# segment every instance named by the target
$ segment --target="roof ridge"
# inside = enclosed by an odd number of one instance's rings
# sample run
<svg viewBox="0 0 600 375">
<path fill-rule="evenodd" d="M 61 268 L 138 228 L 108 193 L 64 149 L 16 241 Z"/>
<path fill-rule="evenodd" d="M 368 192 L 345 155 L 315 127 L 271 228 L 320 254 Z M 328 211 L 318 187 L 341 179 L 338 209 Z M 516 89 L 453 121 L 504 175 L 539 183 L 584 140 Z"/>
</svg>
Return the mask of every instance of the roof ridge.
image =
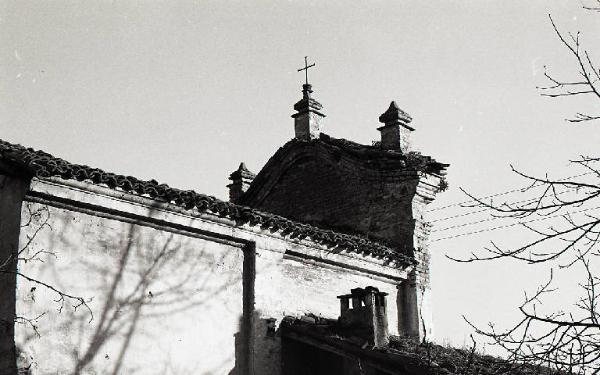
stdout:
<svg viewBox="0 0 600 375">
<path fill-rule="evenodd" d="M 439 175 L 444 175 L 445 171 L 449 164 L 439 162 L 431 156 L 424 155 L 420 152 L 415 150 L 404 153 L 400 151 L 383 149 L 379 146 L 371 145 L 366 145 L 343 138 L 336 138 L 321 132 L 319 140 L 327 145 L 339 148 L 357 156 L 361 156 L 369 158 L 383 158 L 391 160 L 397 160 L 404 168 L 416 170 Z"/>
<path fill-rule="evenodd" d="M 87 181 L 97 185 L 104 185 L 115 190 L 120 190 L 172 204 L 188 209 L 196 209 L 205 211 L 234 220 L 239 225 L 247 224 L 279 232 L 283 235 L 299 239 L 309 238 L 315 242 L 330 247 L 340 247 L 352 252 L 395 261 L 405 266 L 416 263 L 414 259 L 391 248 L 361 236 L 347 234 L 319 228 L 309 224 L 299 222 L 277 215 L 223 201 L 213 196 L 198 193 L 192 190 L 183 190 L 171 187 L 166 184 L 160 184 L 155 180 L 144 181 L 132 176 L 120 175 L 84 165 L 74 164 L 45 152 L 0 140 L 0 160 L 4 160 L 29 176 L 40 178 L 58 177 L 67 180 Z"/>
</svg>

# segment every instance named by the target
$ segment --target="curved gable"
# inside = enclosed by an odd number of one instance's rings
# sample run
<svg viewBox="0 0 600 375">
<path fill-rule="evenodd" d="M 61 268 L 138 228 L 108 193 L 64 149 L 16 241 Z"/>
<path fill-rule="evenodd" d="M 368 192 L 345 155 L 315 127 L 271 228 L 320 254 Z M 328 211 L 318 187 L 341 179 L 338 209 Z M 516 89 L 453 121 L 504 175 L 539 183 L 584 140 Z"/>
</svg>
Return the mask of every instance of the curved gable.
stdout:
<svg viewBox="0 0 600 375">
<path fill-rule="evenodd" d="M 317 226 L 329 228 L 348 233 L 359 234 L 389 244 L 402 253 L 412 255 L 414 250 L 413 236 L 416 218 L 413 214 L 413 204 L 417 196 L 417 186 L 423 181 L 422 174 L 435 175 L 438 182 L 442 181 L 442 175 L 445 165 L 418 154 L 407 155 L 382 150 L 374 146 L 363 146 L 349 141 L 335 139 L 323 134 L 319 139 L 308 141 L 292 140 L 278 150 L 256 177 L 240 202 L 245 205 Z"/>
</svg>

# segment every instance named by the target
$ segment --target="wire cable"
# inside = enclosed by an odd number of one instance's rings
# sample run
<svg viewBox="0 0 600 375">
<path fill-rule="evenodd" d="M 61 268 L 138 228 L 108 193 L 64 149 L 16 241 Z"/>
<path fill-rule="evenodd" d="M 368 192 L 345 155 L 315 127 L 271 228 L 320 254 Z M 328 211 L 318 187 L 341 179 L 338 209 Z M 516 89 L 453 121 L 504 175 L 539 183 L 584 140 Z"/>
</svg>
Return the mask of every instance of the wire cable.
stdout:
<svg viewBox="0 0 600 375">
<path fill-rule="evenodd" d="M 538 184 L 533 184 L 532 186 L 515 189 L 497 193 L 479 198 L 479 200 L 487 199 L 499 196 L 505 195 L 516 192 L 524 192 L 533 188 L 536 188 L 545 184 L 543 182 Z M 458 202 L 450 204 L 440 207 L 429 210 L 426 212 L 433 212 L 445 209 L 452 207 L 459 206 L 469 203 L 477 203 L 477 200 L 468 200 L 466 201 Z M 580 177 L 591 174 L 596 174 L 593 172 L 588 172 L 577 175 L 575 175 L 556 180 L 558 182 L 566 181 L 575 178 Z"/>
<path fill-rule="evenodd" d="M 596 206 L 596 207 L 584 209 L 576 211 L 554 215 L 541 218 L 524 221 L 519 221 L 514 223 L 483 229 L 454 235 L 431 240 L 431 242 L 437 242 L 450 239 L 481 233 L 511 227 L 522 224 L 526 224 L 534 222 L 544 221 L 553 218 L 580 213 L 600 208 L 600 206 Z"/>
<path fill-rule="evenodd" d="M 428 221 L 430 223 L 438 222 L 442 221 L 446 221 L 454 218 L 466 216 L 491 210 L 494 208 L 487 207 L 482 209 L 461 214 L 450 216 Z M 537 197 L 518 201 L 510 202 L 506 202 L 503 204 L 510 206 L 517 204 L 526 203 L 531 202 L 532 203 L 540 199 Z M 549 195 L 546 197 L 550 198 L 570 192 L 572 192 L 568 190 L 560 192 Z M 463 207 L 466 208 L 468 207 Z"/>
</svg>

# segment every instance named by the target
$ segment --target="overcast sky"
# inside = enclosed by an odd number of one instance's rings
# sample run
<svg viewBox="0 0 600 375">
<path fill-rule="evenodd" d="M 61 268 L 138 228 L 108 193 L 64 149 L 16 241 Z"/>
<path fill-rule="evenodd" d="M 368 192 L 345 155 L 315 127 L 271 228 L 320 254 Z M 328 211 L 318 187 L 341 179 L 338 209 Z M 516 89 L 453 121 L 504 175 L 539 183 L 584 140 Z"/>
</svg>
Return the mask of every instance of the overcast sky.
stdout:
<svg viewBox="0 0 600 375">
<path fill-rule="evenodd" d="M 256 173 L 281 144 L 293 137 L 292 105 L 301 97 L 302 74 L 296 72 L 306 54 L 317 65 L 309 73 L 315 96 L 324 106 L 326 133 L 368 144 L 379 137 L 377 119 L 393 99 L 414 118 L 416 149 L 450 165 L 448 177 L 450 187 L 431 207 L 442 207 L 465 199 L 458 187 L 484 196 L 524 185 L 509 170 L 510 163 L 528 172 L 551 173 L 559 178 L 579 173 L 566 166 L 569 159 L 598 150 L 598 124 L 570 125 L 563 120 L 578 111 L 595 108 L 587 99 L 549 99 L 540 96 L 536 86 L 545 84 L 544 65 L 558 75 L 569 77 L 576 73 L 573 61 L 557 39 L 548 18 L 549 13 L 564 32 L 581 30 L 583 46 L 599 45 L 600 15 L 583 11 L 578 1 L 277 1 L 72 2 L 0 1 L 0 139 L 44 150 L 70 161 L 194 190 L 226 199 L 227 176 L 242 160 Z M 521 299 L 523 289 L 531 289 L 548 274 L 540 268 L 533 271 L 513 264 L 465 265 L 452 263 L 443 255 L 463 256 L 482 247 L 492 238 L 520 240 L 518 232 L 502 230 L 432 243 L 436 339 L 462 345 L 469 333 L 461 315 L 483 324 L 491 319 L 507 323 L 516 316 L 514 305 Z M 460 206 L 432 212 L 439 219 L 461 212 Z"/>
</svg>

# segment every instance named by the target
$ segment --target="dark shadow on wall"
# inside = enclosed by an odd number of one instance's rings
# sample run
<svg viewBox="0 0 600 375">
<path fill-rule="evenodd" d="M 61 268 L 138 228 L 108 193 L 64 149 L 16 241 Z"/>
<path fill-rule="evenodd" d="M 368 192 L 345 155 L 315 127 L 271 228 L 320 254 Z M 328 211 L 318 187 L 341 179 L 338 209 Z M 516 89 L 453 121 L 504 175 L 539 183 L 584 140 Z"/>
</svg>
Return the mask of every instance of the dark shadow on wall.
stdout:
<svg viewBox="0 0 600 375">
<path fill-rule="evenodd" d="M 79 216 L 88 221 L 88 216 L 68 211 L 60 211 L 61 220 L 53 219 L 52 228 L 37 232 L 32 227 L 28 233 L 35 233 L 42 244 L 46 240 L 43 262 L 32 262 L 41 278 L 47 277 L 58 290 L 69 291 L 74 279 L 61 261 L 71 253 L 84 252 L 72 269 L 85 270 L 76 283 L 76 289 L 86 291 L 85 299 L 93 308 L 93 317 L 81 306 L 74 308 L 70 301 L 61 301 L 60 311 L 57 315 L 57 305 L 37 306 L 37 310 L 47 310 L 47 314 L 36 321 L 36 332 L 31 330 L 22 336 L 19 344 L 28 363 L 21 363 L 22 368 L 35 367 L 37 358 L 28 358 L 27 347 L 51 332 L 43 326 L 52 327 L 51 321 L 45 319 L 52 316 L 61 321 L 60 330 L 76 342 L 71 351 L 72 368 L 62 372 L 77 375 L 100 370 L 106 374 L 136 373 L 127 366 L 128 355 L 137 342 L 160 340 L 160 330 L 169 331 L 171 327 L 162 326 L 166 318 L 183 328 L 199 323 L 182 321 L 195 311 L 208 311 L 219 303 L 226 303 L 231 291 L 242 284 L 243 306 L 238 331 L 235 335 L 235 368 L 230 371 L 226 368 L 234 358 L 223 358 L 222 363 L 202 366 L 202 353 L 197 354 L 198 363 L 189 367 L 168 356 L 159 366 L 149 370 L 167 374 L 225 374 L 246 374 L 251 366 L 252 314 L 254 310 L 254 245 L 245 243 L 243 250 L 243 275 L 235 264 L 237 258 L 234 253 L 241 245 L 224 245 L 215 251 L 211 247 L 214 242 L 197 240 L 184 234 L 144 227 L 139 225 L 119 223 L 116 227 L 127 228 L 120 232 L 110 228 L 92 227 L 78 228 L 76 222 Z M 214 321 L 204 320 L 200 324 L 210 330 L 218 326 Z M 39 244 L 32 240 L 30 254 L 37 253 Z M 94 249 L 85 249 L 85 243 L 92 238 Z M 31 292 L 32 296 L 28 306 L 36 305 L 35 292 Z M 97 257 L 89 252 L 102 250 L 104 257 Z M 144 327 L 160 327 L 149 334 Z M 94 295 L 88 295 L 90 288 L 95 288 Z M 139 368 L 139 373 L 147 373 L 148 369 Z M 90 280 L 98 280 L 95 285 L 90 284 Z M 55 259 L 56 253 L 65 255 Z M 35 288 L 32 283 L 24 288 Z M 69 232 L 81 229 L 83 233 Z"/>
</svg>

